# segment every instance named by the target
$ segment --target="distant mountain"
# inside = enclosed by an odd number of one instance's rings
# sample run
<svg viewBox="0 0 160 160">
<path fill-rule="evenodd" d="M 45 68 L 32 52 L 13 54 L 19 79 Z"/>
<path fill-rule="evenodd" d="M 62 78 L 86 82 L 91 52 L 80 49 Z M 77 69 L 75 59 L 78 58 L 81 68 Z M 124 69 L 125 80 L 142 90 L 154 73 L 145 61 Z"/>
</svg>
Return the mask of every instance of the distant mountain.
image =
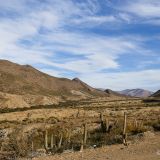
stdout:
<svg viewBox="0 0 160 160">
<path fill-rule="evenodd" d="M 158 91 L 152 94 L 151 97 L 160 97 L 160 90 L 158 90 Z"/>
<path fill-rule="evenodd" d="M 98 90 L 91 87 L 82 81 L 80 79 L 76 78 L 72 80 L 65 78 L 59 78 L 51 76 L 40 71 L 36 69 L 29 65 L 21 65 L 5 60 L 0 60 L 0 93 L 1 91 L 0 99 L 3 99 L 3 101 L 0 101 L 0 106 L 6 106 L 3 104 L 11 105 L 12 107 L 12 103 L 14 99 L 12 95 L 18 95 L 17 99 L 28 99 L 24 101 L 31 104 L 29 105 L 34 105 L 39 104 L 40 101 L 42 101 L 42 105 L 47 100 L 47 104 L 51 104 L 55 98 L 62 99 L 72 100 L 75 99 L 82 99 L 95 97 L 99 97 L 108 96 L 107 93 Z M 7 97 L 12 97 L 12 102 L 7 102 L 4 100 L 6 100 L 10 99 Z M 31 101 L 28 100 L 30 98 L 26 98 L 29 94 Z M 36 100 L 32 100 L 36 98 Z M 31 102 L 34 101 L 34 103 Z"/>
<path fill-rule="evenodd" d="M 114 97 L 112 96 L 119 97 L 128 97 L 126 95 L 119 93 L 110 89 L 107 89 L 103 91 L 108 94 L 108 95 Z"/>
<path fill-rule="evenodd" d="M 141 89 L 125 89 L 127 90 L 118 91 L 118 93 L 123 94 L 128 96 L 137 97 L 143 97 L 141 98 L 145 97 L 148 97 L 154 93 L 152 92 L 147 90 Z"/>
</svg>

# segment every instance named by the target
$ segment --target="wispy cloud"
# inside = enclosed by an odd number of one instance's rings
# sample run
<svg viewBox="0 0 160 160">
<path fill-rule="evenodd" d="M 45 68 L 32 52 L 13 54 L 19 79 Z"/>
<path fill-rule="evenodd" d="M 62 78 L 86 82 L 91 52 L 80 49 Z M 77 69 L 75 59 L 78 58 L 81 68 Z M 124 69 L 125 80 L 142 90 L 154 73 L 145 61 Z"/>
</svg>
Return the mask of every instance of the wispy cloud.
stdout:
<svg viewBox="0 0 160 160">
<path fill-rule="evenodd" d="M 125 4 L 115 7 L 126 14 L 128 14 L 128 16 L 132 17 L 132 21 L 134 19 L 133 23 L 146 23 L 154 25 L 159 25 L 160 11 L 160 1 L 154 0 L 139 0 L 131 1 L 127 0 Z"/>
<path fill-rule="evenodd" d="M 160 16 L 160 1 L 154 0 L 138 0 L 134 1 L 128 1 L 128 4 L 122 8 L 125 10 L 136 15 L 147 18 L 159 18 Z"/>
<path fill-rule="evenodd" d="M 144 89 L 156 91 L 158 87 L 159 89 L 160 87 L 160 83 L 159 85 L 160 77 L 160 70 L 158 69 L 156 70 L 145 70 L 129 72 L 110 73 L 97 73 L 89 75 L 85 74 L 80 78 L 89 83 L 93 86 L 101 88 L 101 87 L 106 88 L 111 88 L 114 90 L 122 90 L 125 88 L 131 89 L 136 88 L 144 88 Z"/>
<path fill-rule="evenodd" d="M 74 9 L 74 3 L 65 3 L 64 1 L 58 2 L 56 0 L 55 6 L 58 5 L 62 7 L 61 9 L 53 10 L 49 4 L 40 10 L 35 10 L 23 17 L 21 17 L 15 20 L 9 19 L 1 21 L 0 28 L 1 35 L 6 38 L 2 41 L 0 54 L 2 58 L 8 58 L 16 60 L 16 56 L 19 62 L 21 58 L 26 57 L 24 60 L 21 60 L 24 63 L 29 61 L 33 63 L 37 63 L 37 58 L 40 63 L 46 63 L 58 67 L 83 73 L 84 72 L 99 71 L 103 69 L 113 68 L 117 68 L 119 65 L 116 60 L 120 54 L 128 53 L 132 50 L 138 50 L 141 48 L 137 42 L 133 38 L 121 37 L 112 37 L 93 34 L 84 33 L 77 31 L 67 31 L 61 21 L 62 20 L 66 21 L 73 17 L 77 14 L 81 16 L 85 14 L 80 10 L 85 7 L 86 11 L 85 15 L 89 14 L 92 21 L 102 21 L 98 18 L 95 18 L 94 14 L 96 9 L 92 3 L 91 8 L 95 8 L 87 11 L 86 6 L 90 1 L 86 4 L 77 5 Z M 67 52 L 76 55 L 83 55 L 83 59 L 78 59 L 71 62 L 64 61 L 62 65 L 54 62 L 54 59 L 49 59 L 56 54 L 61 54 L 58 52 Z M 20 40 L 28 40 L 29 45 L 24 43 L 25 42 L 19 43 Z M 47 33 L 41 35 L 40 31 L 42 29 Z M 84 21 L 91 23 L 87 16 Z M 84 23 L 80 18 L 79 23 Z M 106 20 L 108 18 L 104 17 L 102 19 Z M 72 9 L 71 13 L 68 11 Z M 47 7 L 47 10 L 44 9 Z"/>
<path fill-rule="evenodd" d="M 23 64 L 28 63 L 32 65 L 37 66 L 43 71 L 56 76 L 62 76 L 68 73 L 74 73 L 83 78 L 88 82 L 93 84 L 98 86 L 97 80 L 93 78 L 90 82 L 89 81 L 89 77 L 97 76 L 102 78 L 106 78 L 105 74 L 112 76 L 112 74 L 104 71 L 108 70 L 118 71 L 122 70 L 122 65 L 119 60 L 122 56 L 127 59 L 128 55 L 143 57 L 146 56 L 151 57 L 154 51 L 147 46 L 148 41 L 148 37 L 140 35 L 127 33 L 128 32 L 119 33 L 123 27 L 125 28 L 127 24 L 133 23 L 135 19 L 134 15 L 142 18 L 149 17 L 147 21 L 154 20 L 156 13 L 158 13 L 158 8 L 154 10 L 155 4 L 148 0 L 146 5 L 143 0 L 137 0 L 136 3 L 131 2 L 125 3 L 123 8 L 113 11 L 112 7 L 104 9 L 102 4 L 97 0 L 76 1 L 72 0 L 47 0 L 43 1 L 21 0 L 23 1 L 15 0 L 5 0 L 0 6 L 0 58 L 11 60 Z M 130 77 L 136 73 L 132 71 L 131 73 L 114 73 L 113 76 L 116 80 L 116 76 L 126 77 L 122 74 L 126 74 Z M 108 87 L 118 86 L 114 84 L 120 81 L 118 81 L 109 79 L 113 82 L 113 85 L 108 85 Z M 142 13 L 137 13 L 137 9 L 139 6 L 139 9 L 144 7 Z M 151 5 L 150 11 L 145 11 L 145 7 L 149 7 Z M 115 27 L 117 30 L 117 34 L 112 31 Z M 136 83 L 143 84 L 140 82 L 147 79 L 142 79 Z M 135 75 L 138 76 L 142 77 L 142 74 Z M 129 80 L 124 77 L 125 82 Z M 87 74 L 88 78 L 84 78 Z M 154 71 L 159 73 L 159 70 Z M 41 65 L 46 67 L 39 67 Z M 153 79 L 150 79 L 153 83 Z M 157 6 L 159 5 L 157 1 Z"/>
</svg>

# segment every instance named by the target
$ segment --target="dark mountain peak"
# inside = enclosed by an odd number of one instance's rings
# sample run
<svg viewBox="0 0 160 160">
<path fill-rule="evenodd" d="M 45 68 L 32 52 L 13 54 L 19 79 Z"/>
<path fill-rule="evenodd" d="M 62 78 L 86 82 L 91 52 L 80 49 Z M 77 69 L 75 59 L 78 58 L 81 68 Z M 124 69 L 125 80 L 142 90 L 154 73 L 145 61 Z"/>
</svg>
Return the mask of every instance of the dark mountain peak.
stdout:
<svg viewBox="0 0 160 160">
<path fill-rule="evenodd" d="M 110 96 L 124 97 L 126 97 L 126 96 L 119 93 L 110 89 L 107 89 L 103 91 L 108 94 Z"/>
<path fill-rule="evenodd" d="M 77 77 L 73 79 L 72 80 L 72 81 L 77 82 L 83 85 L 90 87 L 90 86 L 78 78 Z"/>
<path fill-rule="evenodd" d="M 72 79 L 72 81 L 83 82 L 78 78 L 76 77 Z"/>
<path fill-rule="evenodd" d="M 97 90 L 91 87 L 87 84 L 78 78 L 77 77 L 71 80 L 79 84 L 81 84 L 85 89 L 86 87 L 88 91 L 95 91 L 93 90 L 97 91 Z M 103 93 L 104 93 L 104 92 L 103 91 Z"/>
<path fill-rule="evenodd" d="M 110 89 L 106 89 L 105 92 L 109 94 L 114 93 L 112 92 L 115 92 Z"/>
<path fill-rule="evenodd" d="M 160 97 L 160 90 L 157 91 L 150 96 L 152 97 Z"/>
<path fill-rule="evenodd" d="M 30 65 L 26 64 L 27 65 L 22 65 L 23 67 L 28 68 L 35 68 Z"/>
</svg>

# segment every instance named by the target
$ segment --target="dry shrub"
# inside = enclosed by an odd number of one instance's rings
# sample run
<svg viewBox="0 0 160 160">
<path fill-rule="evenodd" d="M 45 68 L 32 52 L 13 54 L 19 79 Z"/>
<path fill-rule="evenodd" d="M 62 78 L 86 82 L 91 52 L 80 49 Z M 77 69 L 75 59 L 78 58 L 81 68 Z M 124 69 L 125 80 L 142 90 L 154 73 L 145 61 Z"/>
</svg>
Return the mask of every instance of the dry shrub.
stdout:
<svg viewBox="0 0 160 160">
<path fill-rule="evenodd" d="M 143 122 L 139 122 L 141 121 L 137 122 L 134 121 L 127 124 L 127 132 L 130 133 L 135 134 L 142 133 L 147 131 L 147 127 L 145 126 L 144 126 Z"/>
<path fill-rule="evenodd" d="M 40 139 L 41 140 L 43 140 L 42 137 L 38 138 L 34 138 L 39 136 L 39 132 L 33 131 L 27 132 L 29 133 L 24 133 L 23 131 L 23 127 L 20 126 L 20 127 L 15 128 L 13 132 L 10 134 L 8 138 L 9 138 L 8 144 L 5 146 L 5 150 L 8 151 L 14 151 L 16 154 L 16 156 L 21 157 L 25 157 L 29 155 L 29 153 L 31 153 L 33 148 L 32 147 L 32 141 L 35 145 L 35 146 L 37 145 L 37 141 Z M 33 137 L 34 134 L 35 137 Z M 38 143 L 39 145 L 39 142 Z"/>
<path fill-rule="evenodd" d="M 29 146 L 28 141 L 28 137 L 26 135 L 20 134 L 20 127 L 18 130 L 18 128 L 16 129 L 10 134 L 9 139 L 9 143 L 8 150 L 10 150 L 15 151 L 17 156 L 26 156 L 28 152 Z"/>
</svg>

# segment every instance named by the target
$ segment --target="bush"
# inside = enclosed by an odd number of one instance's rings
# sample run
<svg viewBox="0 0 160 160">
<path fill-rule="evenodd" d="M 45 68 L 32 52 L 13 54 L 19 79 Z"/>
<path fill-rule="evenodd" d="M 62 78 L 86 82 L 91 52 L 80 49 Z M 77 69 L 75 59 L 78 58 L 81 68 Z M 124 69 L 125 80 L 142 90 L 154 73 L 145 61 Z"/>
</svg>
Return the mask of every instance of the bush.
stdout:
<svg viewBox="0 0 160 160">
<path fill-rule="evenodd" d="M 130 133 L 135 134 L 142 133 L 147 131 L 147 129 L 143 124 L 142 122 L 130 122 L 132 123 L 128 123 L 127 128 L 127 132 Z"/>
</svg>

